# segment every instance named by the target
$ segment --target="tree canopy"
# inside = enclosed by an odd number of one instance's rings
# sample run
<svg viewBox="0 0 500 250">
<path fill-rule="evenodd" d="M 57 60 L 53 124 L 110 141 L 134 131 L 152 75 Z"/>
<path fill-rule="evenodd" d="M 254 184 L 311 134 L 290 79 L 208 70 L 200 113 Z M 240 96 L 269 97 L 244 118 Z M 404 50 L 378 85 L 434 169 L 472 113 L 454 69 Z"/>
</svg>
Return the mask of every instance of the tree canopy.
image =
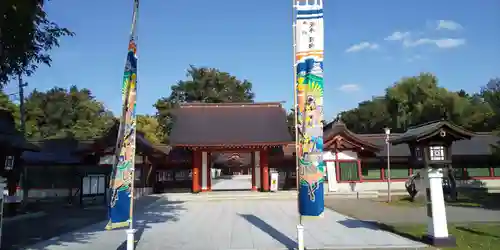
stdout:
<svg viewBox="0 0 500 250">
<path fill-rule="evenodd" d="M 244 80 L 240 80 L 228 73 L 220 71 L 214 68 L 198 67 L 192 65 L 188 68 L 186 76 L 188 79 L 179 81 L 171 87 L 171 94 L 167 97 L 160 98 L 154 105 L 157 110 L 157 117 L 164 135 L 168 136 L 173 122 L 171 113 L 172 109 L 176 107 L 180 104 L 197 102 L 206 103 L 253 102 L 255 95 L 253 91 L 251 82 Z"/>
<path fill-rule="evenodd" d="M 39 64 L 51 65 L 50 50 L 59 46 L 59 39 L 65 36 L 73 36 L 74 34 L 70 30 L 60 27 L 49 19 L 43 8 L 45 0 L 2 0 L 0 3 L 0 86 L 5 84 L 13 77 L 20 75 L 31 75 L 37 68 Z"/>
<path fill-rule="evenodd" d="M 402 79 L 386 89 L 385 94 L 360 103 L 356 108 L 341 113 L 342 121 L 353 131 L 359 133 L 381 133 L 384 127 L 388 126 L 395 132 L 403 132 L 410 126 L 436 120 L 444 119 L 449 120 L 467 129 L 475 131 L 491 131 L 500 125 L 500 114 L 498 109 L 500 102 L 500 81 L 493 79 L 478 93 L 469 94 L 462 90 L 454 92 L 439 86 L 437 77 L 429 73 L 423 73 L 417 76 Z"/>
<path fill-rule="evenodd" d="M 137 130 L 143 133 L 145 137 L 150 143 L 157 144 L 161 143 L 164 138 L 163 132 L 160 126 L 156 117 L 148 115 L 137 115 Z"/>
<path fill-rule="evenodd" d="M 80 140 L 85 139 L 90 139 L 102 136 L 113 125 L 115 121 L 111 112 L 107 110 L 101 102 L 97 101 L 88 89 L 79 89 L 74 85 L 67 90 L 63 88 L 55 87 L 45 92 L 35 90 L 27 97 L 25 102 L 26 124 L 26 133 L 28 138 L 35 139 L 43 139 L 69 137 L 73 137 Z"/>
<path fill-rule="evenodd" d="M 5 94 L 0 88 L 0 109 L 4 109 L 7 110 L 11 112 L 13 116 L 15 121 L 18 122 L 19 120 L 19 110 L 16 104 L 11 101 L 8 94 Z"/>
</svg>

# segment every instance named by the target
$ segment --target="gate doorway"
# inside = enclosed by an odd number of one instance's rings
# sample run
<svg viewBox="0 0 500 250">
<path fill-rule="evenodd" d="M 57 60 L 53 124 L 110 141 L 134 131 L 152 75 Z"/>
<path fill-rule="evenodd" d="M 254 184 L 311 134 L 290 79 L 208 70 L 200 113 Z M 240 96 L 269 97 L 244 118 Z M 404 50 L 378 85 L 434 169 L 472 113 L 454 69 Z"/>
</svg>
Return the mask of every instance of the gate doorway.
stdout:
<svg viewBox="0 0 500 250">
<path fill-rule="evenodd" d="M 229 191 L 252 190 L 252 185 L 253 159 L 252 160 L 253 153 L 248 152 L 213 152 L 211 155 L 211 177 L 212 191 Z"/>
</svg>

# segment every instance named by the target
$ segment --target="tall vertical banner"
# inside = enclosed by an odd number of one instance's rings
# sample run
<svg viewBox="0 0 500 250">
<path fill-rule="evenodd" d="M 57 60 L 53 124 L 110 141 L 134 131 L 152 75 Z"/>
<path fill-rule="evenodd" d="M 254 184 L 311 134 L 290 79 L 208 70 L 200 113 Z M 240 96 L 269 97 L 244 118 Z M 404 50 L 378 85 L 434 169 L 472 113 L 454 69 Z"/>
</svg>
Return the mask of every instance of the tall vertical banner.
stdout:
<svg viewBox="0 0 500 250">
<path fill-rule="evenodd" d="M 296 4 L 295 35 L 296 84 L 296 98 L 298 145 L 298 185 L 298 208 L 301 216 L 322 216 L 324 209 L 324 178 L 325 164 L 322 157 L 323 151 L 323 69 L 324 43 L 323 6 L 322 0 L 298 0 Z"/>
<path fill-rule="evenodd" d="M 126 227 L 131 225 L 133 216 L 133 197 L 135 161 L 136 131 L 136 110 L 137 76 L 136 35 L 136 24 L 138 9 L 138 0 L 134 0 L 134 6 L 132 26 L 128 49 L 122 86 L 122 116 L 120 122 L 115 151 L 116 158 L 114 162 L 112 173 L 110 180 L 110 187 L 109 220 L 105 228 L 109 230 L 116 228 Z"/>
</svg>

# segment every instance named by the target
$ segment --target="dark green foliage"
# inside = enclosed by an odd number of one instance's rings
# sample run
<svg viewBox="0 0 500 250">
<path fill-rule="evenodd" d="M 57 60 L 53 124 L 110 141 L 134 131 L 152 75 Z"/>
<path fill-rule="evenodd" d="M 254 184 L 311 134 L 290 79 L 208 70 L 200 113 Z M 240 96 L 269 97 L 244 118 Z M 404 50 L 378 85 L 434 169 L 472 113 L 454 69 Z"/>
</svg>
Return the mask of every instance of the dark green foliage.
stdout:
<svg viewBox="0 0 500 250">
<path fill-rule="evenodd" d="M 102 103 L 96 100 L 88 89 L 79 89 L 74 85 L 68 90 L 61 88 L 55 87 L 45 92 L 41 92 L 34 90 L 26 99 L 25 105 L 26 113 L 26 129 L 27 137 L 35 139 L 42 139 L 72 137 L 76 139 L 89 139 L 101 136 L 114 124 L 114 118 L 111 112 L 107 110 Z"/>
<path fill-rule="evenodd" d="M 61 28 L 55 23 L 49 20 L 47 15 L 43 9 L 44 0 L 1 0 L 0 3 L 0 87 L 18 75 L 31 75 L 41 63 L 50 66 L 51 60 L 49 53 L 51 49 L 59 46 L 59 39 L 65 36 L 73 36 L 74 34 L 66 28 Z"/>
<path fill-rule="evenodd" d="M 138 131 L 144 134 L 144 136 L 150 143 L 154 144 L 158 144 L 162 142 L 164 138 L 163 132 L 160 126 L 156 117 L 148 115 L 137 115 L 137 120 L 136 122 Z"/>
<path fill-rule="evenodd" d="M 0 89 L 0 109 L 4 109 L 10 111 L 10 112 L 13 116 L 15 121 L 18 123 L 19 119 L 19 110 L 17 105 L 11 101 L 11 99 L 9 95 L 5 93 Z"/>
</svg>

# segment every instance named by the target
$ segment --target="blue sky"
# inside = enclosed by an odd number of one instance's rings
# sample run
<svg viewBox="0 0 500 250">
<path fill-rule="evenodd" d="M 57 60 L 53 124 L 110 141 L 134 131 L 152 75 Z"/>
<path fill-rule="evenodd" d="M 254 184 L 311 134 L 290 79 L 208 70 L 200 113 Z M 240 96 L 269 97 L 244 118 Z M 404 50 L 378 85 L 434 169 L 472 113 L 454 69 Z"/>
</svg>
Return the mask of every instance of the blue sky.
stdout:
<svg viewBox="0 0 500 250">
<path fill-rule="evenodd" d="M 328 0 L 325 5 L 325 118 L 331 119 L 337 112 L 355 107 L 357 103 L 383 93 L 385 88 L 404 76 L 415 75 L 423 71 L 433 72 L 438 76 L 441 85 L 453 90 L 476 91 L 492 77 L 500 76 L 500 29 L 500 0 L 438 0 L 403 1 L 399 0 Z M 169 95 L 171 85 L 184 78 L 188 65 L 215 67 L 253 82 L 257 101 L 285 101 L 287 109 L 293 104 L 291 14 L 291 0 L 256 1 L 204 0 L 146 0 L 141 2 L 138 31 L 139 38 L 138 45 L 139 67 L 138 112 L 154 114 L 155 110 L 152 105 L 158 98 Z M 84 1 L 52 0 L 46 5 L 50 18 L 75 32 L 77 36 L 62 40 L 61 47 L 53 51 L 53 67 L 40 67 L 35 75 L 27 79 L 30 85 L 28 91 L 34 88 L 44 90 L 54 86 L 67 87 L 71 85 L 88 88 L 116 114 L 121 104 L 120 91 L 131 19 L 132 0 L 90 0 Z M 14 91 L 16 86 L 12 82 L 6 89 Z"/>
</svg>

